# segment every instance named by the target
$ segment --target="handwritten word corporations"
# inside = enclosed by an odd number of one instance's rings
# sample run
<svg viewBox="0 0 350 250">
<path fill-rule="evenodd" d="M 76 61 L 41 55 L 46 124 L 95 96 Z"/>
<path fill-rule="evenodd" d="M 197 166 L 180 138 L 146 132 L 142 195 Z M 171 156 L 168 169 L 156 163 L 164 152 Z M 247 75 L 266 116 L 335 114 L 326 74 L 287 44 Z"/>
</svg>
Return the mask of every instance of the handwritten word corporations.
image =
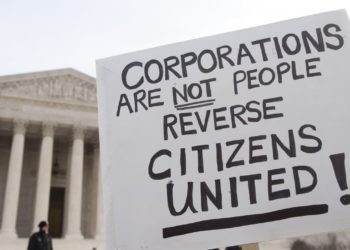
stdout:
<svg viewBox="0 0 350 250">
<path fill-rule="evenodd" d="M 207 74 L 226 67 L 232 67 L 242 65 L 249 65 L 257 63 L 259 61 L 268 61 L 276 58 L 281 59 L 287 56 L 293 56 L 299 54 L 310 54 L 315 51 L 320 52 L 324 52 L 327 50 L 338 50 L 344 46 L 344 40 L 340 33 L 342 28 L 335 24 L 327 24 L 311 32 L 306 30 L 296 33 L 289 33 L 279 37 L 268 37 L 247 43 L 241 43 L 235 46 L 229 45 L 225 45 L 212 49 L 210 48 L 195 52 L 193 51 L 178 55 L 169 56 L 161 60 L 155 59 L 151 59 L 145 62 L 139 61 L 134 61 L 127 64 L 122 71 L 121 76 L 121 80 L 125 88 L 130 90 L 138 88 L 146 82 L 152 84 L 160 83 L 165 80 L 185 78 L 189 76 L 189 73 L 194 67 L 201 72 Z"/>
</svg>

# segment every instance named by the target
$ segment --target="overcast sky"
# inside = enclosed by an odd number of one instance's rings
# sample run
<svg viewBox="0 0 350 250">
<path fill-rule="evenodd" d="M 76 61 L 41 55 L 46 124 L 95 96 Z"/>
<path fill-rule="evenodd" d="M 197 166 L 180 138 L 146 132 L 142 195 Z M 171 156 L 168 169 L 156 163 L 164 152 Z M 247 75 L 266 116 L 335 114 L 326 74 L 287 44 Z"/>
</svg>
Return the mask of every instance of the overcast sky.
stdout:
<svg viewBox="0 0 350 250">
<path fill-rule="evenodd" d="M 0 75 L 28 72 L 71 67 L 95 77 L 95 60 L 106 57 L 133 51 L 200 37 L 221 33 L 321 12 L 345 8 L 350 14 L 350 0 L 201 0 L 47 0 L 0 0 Z"/>
</svg>

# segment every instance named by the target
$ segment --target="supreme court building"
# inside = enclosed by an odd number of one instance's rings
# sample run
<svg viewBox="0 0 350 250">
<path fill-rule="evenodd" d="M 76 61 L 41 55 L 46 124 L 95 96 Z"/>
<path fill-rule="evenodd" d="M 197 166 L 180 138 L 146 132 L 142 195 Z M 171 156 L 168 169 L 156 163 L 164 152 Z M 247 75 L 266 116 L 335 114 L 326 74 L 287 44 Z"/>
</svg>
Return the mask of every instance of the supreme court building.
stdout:
<svg viewBox="0 0 350 250">
<path fill-rule="evenodd" d="M 26 249 L 28 237 L 37 228 L 37 224 L 42 220 L 48 220 L 50 225 L 50 233 L 54 238 L 54 250 L 97 250 L 102 249 L 103 241 L 103 228 L 99 155 L 99 147 L 97 117 L 96 88 L 96 83 L 94 78 L 72 69 L 63 69 L 34 73 L 13 75 L 0 77 L 0 249 L 9 250 Z"/>
</svg>

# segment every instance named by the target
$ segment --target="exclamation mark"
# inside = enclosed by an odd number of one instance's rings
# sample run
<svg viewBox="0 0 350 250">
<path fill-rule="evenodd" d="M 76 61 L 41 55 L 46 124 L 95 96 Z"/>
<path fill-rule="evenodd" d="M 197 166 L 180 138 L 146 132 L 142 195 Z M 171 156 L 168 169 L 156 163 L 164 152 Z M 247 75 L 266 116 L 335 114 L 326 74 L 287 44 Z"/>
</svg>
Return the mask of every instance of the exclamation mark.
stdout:
<svg viewBox="0 0 350 250">
<path fill-rule="evenodd" d="M 332 163 L 336 178 L 339 186 L 342 191 L 347 190 L 348 188 L 346 175 L 345 162 L 345 154 L 343 153 L 338 153 L 340 154 L 336 154 L 330 155 L 330 159 Z M 350 203 L 350 194 L 346 194 L 342 196 L 341 196 L 340 200 L 343 205 L 349 205 Z"/>
</svg>

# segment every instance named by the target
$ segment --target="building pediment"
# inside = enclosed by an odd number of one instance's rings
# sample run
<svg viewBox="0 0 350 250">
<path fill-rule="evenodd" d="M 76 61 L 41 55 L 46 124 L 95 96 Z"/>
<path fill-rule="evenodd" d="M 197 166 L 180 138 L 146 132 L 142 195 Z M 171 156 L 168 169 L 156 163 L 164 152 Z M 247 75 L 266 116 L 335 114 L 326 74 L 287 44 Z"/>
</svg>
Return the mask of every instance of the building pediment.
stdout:
<svg viewBox="0 0 350 250">
<path fill-rule="evenodd" d="M 73 69 L 63 69 L 61 70 L 43 71 L 43 72 L 4 76 L 0 77 L 0 97 L 13 97 L 38 100 L 49 100 L 50 102 L 55 101 L 71 103 L 92 104 L 96 105 L 96 82 L 94 78 Z"/>
</svg>

